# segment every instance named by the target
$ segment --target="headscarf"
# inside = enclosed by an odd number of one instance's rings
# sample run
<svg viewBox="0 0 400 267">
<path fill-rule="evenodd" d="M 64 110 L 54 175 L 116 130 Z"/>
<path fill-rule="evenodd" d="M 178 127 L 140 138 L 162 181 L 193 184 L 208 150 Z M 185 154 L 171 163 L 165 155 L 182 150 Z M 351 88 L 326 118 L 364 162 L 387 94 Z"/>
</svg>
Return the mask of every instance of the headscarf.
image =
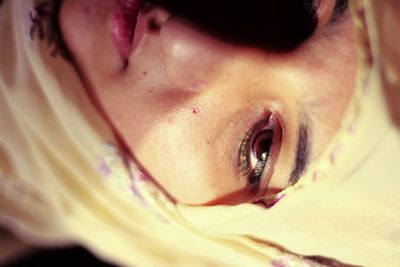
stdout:
<svg viewBox="0 0 400 267">
<path fill-rule="evenodd" d="M 382 87 L 400 88 L 398 62 L 386 52 L 385 39 L 387 28 L 387 15 L 396 16 L 400 11 L 394 0 L 377 3 L 369 0 L 351 2 L 358 36 L 359 68 L 355 93 L 340 130 L 322 157 L 312 163 L 298 183 L 278 196 L 278 202 L 270 209 L 251 204 L 230 206 L 193 207 L 175 203 L 166 197 L 146 176 L 135 163 L 121 152 L 112 129 L 91 102 L 73 66 L 57 55 L 56 38 L 52 38 L 50 25 L 46 18 L 51 17 L 47 2 L 39 5 L 33 0 L 4 0 L 0 6 L 0 223 L 15 234 L 20 242 L 34 246 L 61 246 L 71 244 L 82 245 L 104 260 L 126 266 L 314 266 L 349 264 L 367 266 L 397 266 L 400 261 L 400 163 L 400 132 L 389 117 Z"/>
</svg>

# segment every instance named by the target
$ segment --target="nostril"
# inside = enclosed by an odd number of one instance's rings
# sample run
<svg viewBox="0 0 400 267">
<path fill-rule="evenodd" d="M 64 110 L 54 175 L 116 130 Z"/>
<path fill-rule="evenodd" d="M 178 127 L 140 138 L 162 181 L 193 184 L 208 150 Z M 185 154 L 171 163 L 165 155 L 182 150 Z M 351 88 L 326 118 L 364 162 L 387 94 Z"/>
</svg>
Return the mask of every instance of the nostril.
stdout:
<svg viewBox="0 0 400 267">
<path fill-rule="evenodd" d="M 151 32 L 159 32 L 160 28 L 161 28 L 160 24 L 157 23 L 156 19 L 153 18 L 149 20 L 148 25 L 148 30 Z"/>
<path fill-rule="evenodd" d="M 158 33 L 160 30 L 162 26 L 170 17 L 170 13 L 164 9 L 160 7 L 156 6 L 147 6 L 140 15 L 139 18 L 145 20 L 146 28 L 146 30 L 150 33 Z"/>
<path fill-rule="evenodd" d="M 157 35 L 160 31 L 162 27 L 165 23 L 170 17 L 170 13 L 164 9 L 158 6 L 154 5 L 146 4 L 139 13 L 138 16 L 136 25 L 135 30 L 135 34 L 133 40 L 133 45 L 132 45 L 134 52 L 138 47 L 144 38 L 146 39 L 145 35 L 149 35 L 146 37 L 157 37 Z"/>
</svg>

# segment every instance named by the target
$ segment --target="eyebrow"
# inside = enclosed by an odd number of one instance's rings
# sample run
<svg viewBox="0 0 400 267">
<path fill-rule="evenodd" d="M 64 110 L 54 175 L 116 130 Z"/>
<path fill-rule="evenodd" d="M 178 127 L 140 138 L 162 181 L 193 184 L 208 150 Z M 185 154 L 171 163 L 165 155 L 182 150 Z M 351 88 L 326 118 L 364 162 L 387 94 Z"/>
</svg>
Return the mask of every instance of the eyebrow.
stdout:
<svg viewBox="0 0 400 267">
<path fill-rule="evenodd" d="M 300 124 L 298 132 L 298 139 L 297 144 L 296 155 L 294 164 L 289 180 L 289 184 L 292 185 L 298 182 L 301 176 L 305 171 L 309 163 L 310 157 L 310 146 L 311 148 L 309 137 L 310 128 L 306 120 Z"/>
</svg>

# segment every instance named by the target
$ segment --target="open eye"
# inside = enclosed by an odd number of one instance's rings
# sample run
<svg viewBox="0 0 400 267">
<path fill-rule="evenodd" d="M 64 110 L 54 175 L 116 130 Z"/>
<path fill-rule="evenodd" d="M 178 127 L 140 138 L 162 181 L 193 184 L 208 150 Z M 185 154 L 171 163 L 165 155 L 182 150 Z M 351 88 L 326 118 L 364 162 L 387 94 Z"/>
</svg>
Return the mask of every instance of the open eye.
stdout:
<svg viewBox="0 0 400 267">
<path fill-rule="evenodd" d="M 260 161 L 265 161 L 268 157 L 271 147 L 273 139 L 273 131 L 269 129 L 265 130 L 263 130 L 254 137 L 252 144 L 252 150 L 251 155 L 252 157 L 251 162 L 252 160 L 252 166 L 253 166 L 257 165 L 253 163 L 254 160 L 256 163 Z"/>
<path fill-rule="evenodd" d="M 281 132 L 279 123 L 275 115 L 271 114 L 262 119 L 254 125 L 243 140 L 240 149 L 239 156 L 240 170 L 243 176 L 247 176 L 247 183 L 248 191 L 252 194 L 256 194 L 259 190 L 263 180 L 267 180 L 272 175 L 274 164 L 279 153 L 281 138 Z"/>
</svg>

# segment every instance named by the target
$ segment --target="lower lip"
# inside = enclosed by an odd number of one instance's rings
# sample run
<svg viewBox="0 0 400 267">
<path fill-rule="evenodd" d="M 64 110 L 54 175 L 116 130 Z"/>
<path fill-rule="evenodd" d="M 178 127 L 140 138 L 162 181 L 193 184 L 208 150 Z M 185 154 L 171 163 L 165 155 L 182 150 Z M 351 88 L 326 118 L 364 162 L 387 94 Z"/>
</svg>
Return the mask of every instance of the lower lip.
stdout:
<svg viewBox="0 0 400 267">
<path fill-rule="evenodd" d="M 113 38 L 118 51 L 122 59 L 125 60 L 128 56 L 130 52 L 134 35 L 137 17 L 145 1 L 143 0 L 118 0 L 114 9 L 112 13 L 111 22 L 111 29 Z"/>
</svg>

